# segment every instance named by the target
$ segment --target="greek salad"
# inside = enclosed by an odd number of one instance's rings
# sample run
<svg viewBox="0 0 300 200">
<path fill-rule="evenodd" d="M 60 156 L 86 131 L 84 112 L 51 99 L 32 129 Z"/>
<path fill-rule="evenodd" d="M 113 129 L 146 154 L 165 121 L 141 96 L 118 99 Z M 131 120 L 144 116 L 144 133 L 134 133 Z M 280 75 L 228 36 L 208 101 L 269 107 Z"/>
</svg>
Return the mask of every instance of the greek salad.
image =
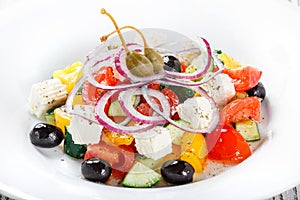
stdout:
<svg viewBox="0 0 300 200">
<path fill-rule="evenodd" d="M 251 144 L 262 139 L 258 125 L 261 120 L 261 103 L 267 94 L 261 81 L 262 71 L 255 67 L 242 65 L 233 58 L 220 50 L 212 50 L 207 40 L 200 37 L 195 40 L 187 39 L 151 46 L 143 30 L 130 26 L 119 27 L 111 14 L 102 8 L 101 13 L 109 18 L 115 26 L 115 30 L 101 38 L 102 43 L 89 55 L 84 63 L 78 61 L 63 69 L 54 71 L 51 78 L 33 85 L 28 98 L 28 108 L 31 114 L 40 119 L 40 123 L 34 125 L 29 134 L 31 144 L 43 148 L 52 148 L 60 145 L 64 152 L 73 158 L 82 160 L 81 170 L 82 178 L 91 181 L 116 186 L 139 188 L 187 184 L 204 178 L 212 163 L 232 166 L 242 162 L 252 154 Z M 126 37 L 122 33 L 124 29 L 129 29 L 141 39 L 137 42 Z M 112 45 L 111 38 L 116 33 L 120 40 Z"/>
</svg>

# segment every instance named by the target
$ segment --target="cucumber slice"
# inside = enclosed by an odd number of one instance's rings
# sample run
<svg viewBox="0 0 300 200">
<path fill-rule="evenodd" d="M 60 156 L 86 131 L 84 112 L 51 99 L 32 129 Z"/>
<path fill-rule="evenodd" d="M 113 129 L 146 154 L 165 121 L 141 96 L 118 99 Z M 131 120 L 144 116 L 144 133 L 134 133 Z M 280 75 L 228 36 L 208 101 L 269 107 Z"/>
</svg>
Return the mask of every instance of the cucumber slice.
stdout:
<svg viewBox="0 0 300 200">
<path fill-rule="evenodd" d="M 128 187 L 140 188 L 144 188 L 151 187 L 160 181 L 162 177 L 161 175 L 148 167 L 139 162 L 135 162 L 134 166 L 131 169 L 125 177 L 122 182 L 122 185 Z"/>
<path fill-rule="evenodd" d="M 75 144 L 72 138 L 72 136 L 69 132 L 67 127 L 65 127 L 65 133 L 64 148 L 64 152 L 68 155 L 74 158 L 78 159 L 83 158 L 85 153 L 87 150 L 87 149 L 86 145 Z"/>
<path fill-rule="evenodd" d="M 181 129 L 178 128 L 172 124 L 170 124 L 166 126 L 166 130 L 167 129 L 169 130 L 173 145 L 174 144 L 180 145 L 182 143 L 180 143 L 182 136 L 183 135 L 185 131 Z M 176 123 L 183 124 L 181 125 L 187 126 L 189 123 L 183 120 L 177 120 Z"/>
<path fill-rule="evenodd" d="M 108 116 L 114 117 L 121 116 L 119 117 L 123 117 L 127 116 L 124 112 L 118 100 L 116 100 L 112 102 L 109 108 L 108 112 Z M 134 104 L 136 100 L 136 96 L 133 96 L 132 99 L 132 104 Z"/>
<path fill-rule="evenodd" d="M 257 124 L 254 120 L 245 120 L 247 121 L 243 121 L 235 123 L 235 127 L 238 132 L 242 135 L 247 142 L 251 142 L 260 140 L 260 135 Z"/>
<path fill-rule="evenodd" d="M 50 124 L 55 125 L 55 124 L 54 109 L 51 109 L 47 111 L 45 115 L 46 121 L 46 122 Z"/>
<path fill-rule="evenodd" d="M 164 162 L 165 161 L 164 158 L 161 158 L 157 160 L 152 159 L 152 158 L 143 157 L 137 156 L 135 160 L 138 162 L 139 162 L 153 170 L 158 171 L 156 170 L 160 169 Z"/>
<path fill-rule="evenodd" d="M 126 116 L 126 115 L 121 107 L 121 106 L 118 100 L 116 100 L 112 102 L 109 108 L 108 112 L 108 116 Z"/>
</svg>

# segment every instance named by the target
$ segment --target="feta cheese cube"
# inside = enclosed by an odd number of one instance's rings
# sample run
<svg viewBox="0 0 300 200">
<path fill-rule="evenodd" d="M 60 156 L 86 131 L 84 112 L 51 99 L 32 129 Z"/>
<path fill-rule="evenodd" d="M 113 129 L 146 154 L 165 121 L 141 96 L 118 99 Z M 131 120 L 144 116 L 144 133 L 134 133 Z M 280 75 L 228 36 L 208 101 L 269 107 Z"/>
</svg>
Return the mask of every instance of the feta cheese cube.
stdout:
<svg viewBox="0 0 300 200">
<path fill-rule="evenodd" d="M 172 152 L 172 140 L 169 132 L 170 131 L 165 128 L 158 126 L 155 127 L 142 133 L 140 133 L 134 134 L 135 141 L 135 145 L 139 153 L 147 157 L 152 159 L 157 160 L 168 154 Z"/>
<path fill-rule="evenodd" d="M 30 94 L 28 98 L 28 104 L 29 110 L 31 114 L 35 115 L 39 118 L 43 118 L 48 110 L 52 108 L 60 106 L 64 104 L 66 100 L 68 95 L 66 89 L 66 85 L 62 84 L 60 80 L 56 78 L 52 79 L 50 79 L 45 81 L 34 84 L 31 89 Z"/>
<path fill-rule="evenodd" d="M 218 106 L 220 108 L 224 107 L 234 96 L 236 92 L 235 89 L 232 79 L 226 74 L 219 74 L 213 78 L 207 82 L 208 83 L 202 85 L 202 88 L 206 90 L 208 94 L 212 97 Z"/>
<path fill-rule="evenodd" d="M 95 121 L 95 115 L 94 117 L 93 107 L 89 105 L 75 105 L 74 108 L 74 113 L 76 113 L 85 117 L 87 119 L 83 119 L 82 117 L 75 115 L 73 115 L 68 129 L 69 132 L 72 136 L 72 138 L 75 144 L 95 144 L 99 143 L 102 131 L 103 126 L 93 123 L 88 120 L 92 120 Z"/>
<path fill-rule="evenodd" d="M 200 129 L 204 130 L 208 128 L 209 128 L 213 115 L 213 110 L 209 100 L 204 97 L 194 97 L 188 99 L 181 104 L 179 104 L 176 108 L 177 111 L 180 118 L 185 121 L 189 123 L 188 127 L 195 129 Z"/>
</svg>

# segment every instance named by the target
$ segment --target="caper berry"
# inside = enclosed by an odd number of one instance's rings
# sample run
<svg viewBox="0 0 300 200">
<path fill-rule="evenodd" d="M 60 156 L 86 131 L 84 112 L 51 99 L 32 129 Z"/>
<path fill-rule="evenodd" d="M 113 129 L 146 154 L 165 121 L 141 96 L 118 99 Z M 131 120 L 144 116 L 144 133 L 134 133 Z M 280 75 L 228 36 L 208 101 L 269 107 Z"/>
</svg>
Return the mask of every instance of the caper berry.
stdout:
<svg viewBox="0 0 300 200">
<path fill-rule="evenodd" d="M 57 146 L 61 143 L 64 138 L 64 137 L 63 133 L 61 129 L 53 125 L 48 124 L 44 123 L 39 123 L 37 124 L 36 124 L 30 133 L 30 139 L 32 144 L 39 147 L 47 148 L 51 148 Z"/>
</svg>

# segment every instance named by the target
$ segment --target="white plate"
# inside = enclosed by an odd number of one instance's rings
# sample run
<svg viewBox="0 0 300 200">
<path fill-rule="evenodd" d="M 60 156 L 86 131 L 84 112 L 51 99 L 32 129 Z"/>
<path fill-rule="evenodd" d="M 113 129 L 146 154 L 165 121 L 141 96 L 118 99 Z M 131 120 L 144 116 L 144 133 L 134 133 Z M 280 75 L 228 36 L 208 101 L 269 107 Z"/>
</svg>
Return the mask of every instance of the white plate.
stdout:
<svg viewBox="0 0 300 200">
<path fill-rule="evenodd" d="M 13 6 L 0 10 L 1 103 L 0 108 L 1 133 L 0 138 L 0 192 L 15 198 L 34 199 L 125 199 L 133 198 L 154 199 L 192 199 L 196 196 L 202 199 L 261 199 L 273 196 L 300 183 L 300 135 L 298 126 L 300 108 L 299 97 L 300 86 L 299 81 L 299 64 L 300 10 L 291 6 L 285 1 L 260 0 L 242 1 L 234 0 L 156 1 L 116 1 L 112 0 L 105 2 L 93 0 L 85 1 L 70 0 L 60 1 L 20 1 Z M 259 67 L 264 72 L 262 80 L 266 87 L 271 113 L 269 127 L 272 131 L 272 136 L 246 161 L 222 174 L 207 180 L 183 186 L 154 189 L 137 189 L 109 187 L 81 180 L 78 175 L 79 163 L 64 156 L 59 149 L 41 151 L 31 145 L 28 136 L 33 121 L 26 111 L 26 100 L 32 83 L 49 78 L 53 70 L 63 67 L 77 60 L 82 60 L 89 51 L 99 44 L 98 37 L 111 31 L 113 27 L 107 18 L 99 14 L 100 7 L 104 7 L 114 15 L 120 25 L 133 25 L 140 28 L 151 27 L 170 29 L 189 36 L 200 35 L 207 39 L 213 47 L 222 49 L 235 57 L 243 63 Z M 67 159 L 62 162 L 59 158 Z"/>
</svg>

